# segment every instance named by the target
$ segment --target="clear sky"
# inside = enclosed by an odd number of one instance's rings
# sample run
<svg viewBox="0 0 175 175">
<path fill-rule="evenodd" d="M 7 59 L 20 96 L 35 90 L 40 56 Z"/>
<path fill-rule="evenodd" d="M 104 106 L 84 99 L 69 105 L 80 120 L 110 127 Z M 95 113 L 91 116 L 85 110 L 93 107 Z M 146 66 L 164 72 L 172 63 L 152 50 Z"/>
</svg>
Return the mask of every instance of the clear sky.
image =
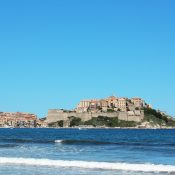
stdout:
<svg viewBox="0 0 175 175">
<path fill-rule="evenodd" d="M 175 0 L 79 0 L 32 0 L 28 1 L 20 0 L 0 0 L 0 111 L 16 111 L 36 113 L 40 117 L 45 116 L 49 108 L 66 108 L 70 109 L 74 108 L 81 99 L 96 98 L 101 98 L 112 95 L 128 97 L 133 97 L 138 96 L 143 98 L 154 107 L 175 116 L 175 7 Z"/>
</svg>

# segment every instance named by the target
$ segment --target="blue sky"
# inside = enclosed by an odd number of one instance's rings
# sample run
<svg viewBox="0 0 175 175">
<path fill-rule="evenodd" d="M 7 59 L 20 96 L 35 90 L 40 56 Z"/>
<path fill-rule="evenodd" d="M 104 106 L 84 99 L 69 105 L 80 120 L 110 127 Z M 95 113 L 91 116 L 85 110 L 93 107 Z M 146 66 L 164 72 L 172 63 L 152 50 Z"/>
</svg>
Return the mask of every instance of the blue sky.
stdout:
<svg viewBox="0 0 175 175">
<path fill-rule="evenodd" d="M 86 1 L 78 0 L 63 0 L 65 1 L 53 0 L 49 1 L 43 0 L 32 0 L 28 1 L 18 0 L 2 0 L 0 3 L 0 61 L 1 65 L 0 70 L 0 111 L 19 111 L 35 113 L 40 117 L 45 116 L 49 108 L 64 108 L 73 109 L 80 99 L 95 98 L 101 98 L 112 95 L 130 97 L 139 96 L 143 98 L 154 107 L 175 116 L 175 38 L 175 1 L 171 0 L 108 0 L 90 0 Z"/>
</svg>

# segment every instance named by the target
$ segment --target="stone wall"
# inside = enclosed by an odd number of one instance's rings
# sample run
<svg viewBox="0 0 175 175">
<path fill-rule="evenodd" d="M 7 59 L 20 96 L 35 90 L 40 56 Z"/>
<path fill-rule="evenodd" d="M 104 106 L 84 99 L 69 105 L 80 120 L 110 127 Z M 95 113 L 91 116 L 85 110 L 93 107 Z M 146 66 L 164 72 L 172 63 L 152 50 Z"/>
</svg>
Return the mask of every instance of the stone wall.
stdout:
<svg viewBox="0 0 175 175">
<path fill-rule="evenodd" d="M 82 121 L 87 121 L 93 118 L 100 116 L 104 116 L 112 118 L 114 117 L 118 117 L 119 120 L 132 121 L 140 122 L 144 117 L 144 112 L 142 111 L 133 111 L 132 113 L 124 112 L 117 112 L 107 113 L 103 112 L 97 113 L 87 113 L 89 112 L 83 113 L 79 113 L 68 111 L 66 111 L 54 109 L 55 110 L 50 110 L 48 111 L 47 122 L 49 123 L 56 122 L 61 120 L 65 121 L 70 119 L 69 118 L 73 116 L 76 117 L 81 118 Z"/>
</svg>

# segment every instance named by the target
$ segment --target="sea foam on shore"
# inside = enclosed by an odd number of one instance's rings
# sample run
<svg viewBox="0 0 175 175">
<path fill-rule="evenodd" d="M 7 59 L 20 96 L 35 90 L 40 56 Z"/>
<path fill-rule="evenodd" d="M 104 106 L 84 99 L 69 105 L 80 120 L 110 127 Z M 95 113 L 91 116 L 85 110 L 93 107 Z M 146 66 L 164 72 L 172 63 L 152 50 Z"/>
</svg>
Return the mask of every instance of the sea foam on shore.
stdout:
<svg viewBox="0 0 175 175">
<path fill-rule="evenodd" d="M 56 160 L 44 159 L 24 158 L 14 158 L 4 157 L 0 157 L 0 164 L 17 164 L 33 166 L 46 166 L 65 167 L 73 167 L 91 169 L 97 169 L 116 170 L 130 171 L 145 172 L 175 172 L 175 166 L 171 165 L 164 165 L 158 164 L 160 165 L 150 164 L 136 164 L 122 163 L 102 162 L 94 162 L 84 161 L 80 161 Z"/>
</svg>

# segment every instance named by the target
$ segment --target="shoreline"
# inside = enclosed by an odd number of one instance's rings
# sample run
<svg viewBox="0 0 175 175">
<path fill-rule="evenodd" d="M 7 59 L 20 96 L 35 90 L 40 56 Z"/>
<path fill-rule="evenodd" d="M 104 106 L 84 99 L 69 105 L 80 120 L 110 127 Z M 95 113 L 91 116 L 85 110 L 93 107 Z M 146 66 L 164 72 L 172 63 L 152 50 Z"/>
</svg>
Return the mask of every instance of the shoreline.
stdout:
<svg viewBox="0 0 175 175">
<path fill-rule="evenodd" d="M 103 130 L 107 129 L 106 130 L 110 129 L 114 129 L 118 130 L 122 129 L 120 130 L 124 129 L 139 130 L 169 130 L 173 129 L 171 130 L 175 129 L 175 127 L 159 128 L 153 128 L 155 127 L 149 128 L 143 128 L 127 127 L 57 127 L 59 128 L 53 127 L 47 127 L 33 128 L 25 127 L 27 128 L 22 128 L 8 127 L 10 128 L 4 127 L 0 127 L 0 129 L 73 129 L 82 130 L 97 129 L 105 129 Z"/>
</svg>

